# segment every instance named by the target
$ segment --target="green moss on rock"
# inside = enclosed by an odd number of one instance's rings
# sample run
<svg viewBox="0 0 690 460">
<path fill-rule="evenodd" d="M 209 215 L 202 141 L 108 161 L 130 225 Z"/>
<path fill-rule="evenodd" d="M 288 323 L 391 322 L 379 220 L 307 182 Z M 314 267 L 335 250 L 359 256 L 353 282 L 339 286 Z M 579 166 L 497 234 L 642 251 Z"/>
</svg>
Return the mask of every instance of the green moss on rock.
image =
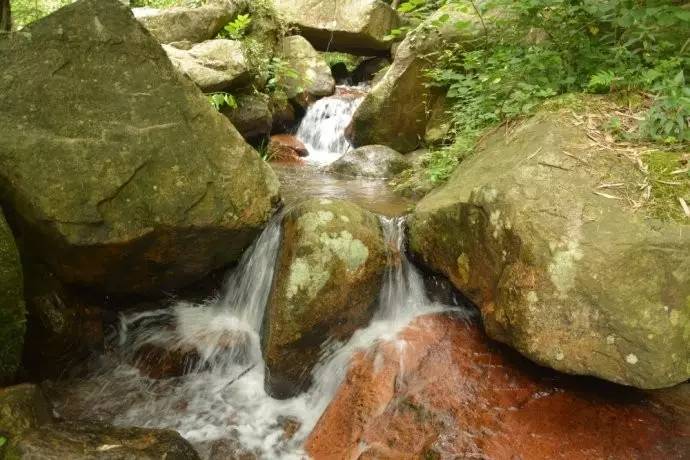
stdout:
<svg viewBox="0 0 690 460">
<path fill-rule="evenodd" d="M 11 382 L 20 363 L 25 332 L 25 318 L 26 314 L 23 293 L 23 278 L 19 255 L 13 236 L 0 209 L 0 384 Z"/>
<path fill-rule="evenodd" d="M 386 260 L 386 253 L 381 225 L 376 216 L 349 202 L 325 199 L 312 199 L 301 203 L 284 217 L 282 242 L 262 336 L 262 342 L 267 368 L 266 386 L 269 392 L 282 398 L 298 393 L 309 381 L 309 373 L 316 361 L 321 345 L 328 339 L 344 340 L 370 319 L 372 306 L 376 300 Z"/>
</svg>

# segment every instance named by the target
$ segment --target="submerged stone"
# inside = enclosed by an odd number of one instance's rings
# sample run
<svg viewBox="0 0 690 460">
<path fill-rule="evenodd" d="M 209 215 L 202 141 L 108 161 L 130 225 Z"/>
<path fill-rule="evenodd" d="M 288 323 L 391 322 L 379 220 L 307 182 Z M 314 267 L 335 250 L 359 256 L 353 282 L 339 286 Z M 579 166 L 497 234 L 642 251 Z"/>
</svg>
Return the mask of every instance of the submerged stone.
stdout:
<svg viewBox="0 0 690 460">
<path fill-rule="evenodd" d="M 105 292 L 155 294 L 190 283 L 238 258 L 267 221 L 278 198 L 278 184 L 273 172 L 224 117 L 215 111 L 203 94 L 175 70 L 163 50 L 133 17 L 129 9 L 116 0 L 81 0 L 0 40 L 0 59 L 3 63 L 3 77 L 0 81 L 0 124 L 3 128 L 0 144 L 0 196 L 14 212 L 31 248 L 64 282 L 93 286 Z"/>
<path fill-rule="evenodd" d="M 310 383 L 310 373 L 317 360 L 321 346 L 329 339 L 344 340 L 370 319 L 379 289 L 386 262 L 386 252 L 381 225 L 376 216 L 349 202 L 326 199 L 310 199 L 298 205 L 285 216 L 282 226 L 283 232 L 281 247 L 262 334 L 262 347 L 267 368 L 266 377 L 266 389 L 272 395 L 283 398 L 297 394 Z"/>
</svg>

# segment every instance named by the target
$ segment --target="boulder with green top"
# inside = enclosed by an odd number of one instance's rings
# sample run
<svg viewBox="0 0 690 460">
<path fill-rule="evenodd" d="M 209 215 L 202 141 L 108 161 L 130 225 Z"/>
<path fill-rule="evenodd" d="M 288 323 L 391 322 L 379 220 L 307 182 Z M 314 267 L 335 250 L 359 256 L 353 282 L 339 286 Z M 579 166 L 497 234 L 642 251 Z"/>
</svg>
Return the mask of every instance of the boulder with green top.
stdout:
<svg viewBox="0 0 690 460">
<path fill-rule="evenodd" d="M 379 145 L 374 145 L 357 148 L 349 151 L 329 166 L 329 171 L 348 176 L 378 178 L 390 178 L 412 167 L 412 163 L 403 155 L 388 147 Z"/>
<path fill-rule="evenodd" d="M 26 314 L 23 293 L 23 280 L 22 269 L 18 252 L 13 235 L 0 209 L 0 385 L 11 382 L 20 364 L 25 332 L 25 318 Z"/>
<path fill-rule="evenodd" d="M 644 207 L 635 210 L 626 197 L 640 200 L 638 184 L 645 179 L 635 163 L 610 148 L 596 149 L 582 126 L 567 110 L 541 113 L 506 132 L 502 129 L 489 136 L 476 154 L 461 164 L 447 184 L 426 196 L 417 207 L 409 223 L 410 248 L 426 265 L 444 274 L 480 308 L 486 330 L 491 337 L 508 344 L 533 361 L 567 373 L 591 375 L 622 384 L 648 389 L 668 387 L 689 379 L 690 375 L 690 226 L 679 221 L 654 219 Z"/>
<path fill-rule="evenodd" d="M 291 74 L 286 77 L 285 90 L 288 98 L 292 99 L 304 93 L 308 98 L 315 98 L 332 95 L 335 90 L 335 82 L 330 68 L 323 56 L 315 50 L 305 38 L 300 36 L 291 36 L 283 38 L 278 46 L 278 56 L 286 62 Z"/>
<path fill-rule="evenodd" d="M 95 287 L 106 293 L 137 293 L 151 295 L 182 287 L 239 258 L 269 218 L 278 199 L 278 182 L 270 168 L 194 85 L 176 71 L 163 50 L 134 18 L 129 9 L 116 0 L 80 0 L 8 37 L 0 38 L 0 59 L 3 63 L 3 77 L 0 81 L 0 126 L 0 196 L 13 212 L 30 248 L 64 282 Z"/>
<path fill-rule="evenodd" d="M 386 145 L 402 153 L 406 153 L 416 149 L 425 135 L 430 111 L 439 93 L 428 86 L 429 81 L 425 72 L 432 67 L 435 61 L 436 51 L 442 47 L 444 41 L 459 43 L 471 43 L 481 32 L 477 16 L 456 6 L 447 6 L 438 11 L 407 36 L 397 49 L 392 65 L 378 81 L 355 112 L 349 131 L 352 142 L 357 146 L 377 144 Z M 459 23 L 466 24 L 466 27 L 455 27 Z M 446 18 L 443 22 L 439 23 L 440 18 Z"/>
<path fill-rule="evenodd" d="M 384 53 L 390 50 L 391 42 L 385 39 L 392 29 L 399 27 L 400 19 L 395 10 L 389 5 L 380 0 L 273 0 L 276 10 L 288 23 L 297 27 L 302 35 L 317 49 L 323 51 L 338 51 L 367 56 Z"/>
<path fill-rule="evenodd" d="M 297 394 L 309 384 L 311 370 L 317 360 L 321 345 L 329 339 L 346 340 L 357 328 L 366 324 L 371 317 L 386 263 L 386 250 L 381 226 L 377 216 L 349 202 L 329 199 L 311 199 L 298 205 L 285 216 L 282 225 L 282 241 L 262 335 L 262 347 L 267 368 L 265 384 L 268 392 L 276 397 L 283 398 Z"/>
<path fill-rule="evenodd" d="M 189 41 L 193 43 L 197 43 L 214 38 L 221 30 L 240 10 L 239 3 L 229 2 L 222 4 L 214 2 L 197 7 L 176 7 L 160 9 L 145 7 L 132 9 L 135 16 L 149 31 L 159 43 L 169 43 L 181 41 Z"/>
</svg>

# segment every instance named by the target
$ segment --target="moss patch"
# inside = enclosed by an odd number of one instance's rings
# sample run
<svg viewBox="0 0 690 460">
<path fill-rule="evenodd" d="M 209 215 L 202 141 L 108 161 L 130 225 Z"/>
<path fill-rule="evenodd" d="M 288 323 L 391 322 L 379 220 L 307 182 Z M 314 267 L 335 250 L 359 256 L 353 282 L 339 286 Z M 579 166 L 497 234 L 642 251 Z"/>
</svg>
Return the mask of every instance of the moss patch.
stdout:
<svg viewBox="0 0 690 460">
<path fill-rule="evenodd" d="M 690 206 L 690 166 L 688 162 L 690 155 L 673 152 L 654 151 L 643 156 L 643 161 L 648 169 L 651 188 L 651 197 L 648 203 L 648 213 L 653 217 L 666 221 L 676 221 L 682 223 L 690 224 L 690 219 L 685 213 L 681 204 L 680 199 Z"/>
<path fill-rule="evenodd" d="M 322 52 L 321 54 L 329 66 L 329 68 L 341 63 L 345 65 L 349 73 L 353 72 L 357 67 L 364 59 L 362 57 L 340 52 Z"/>
</svg>

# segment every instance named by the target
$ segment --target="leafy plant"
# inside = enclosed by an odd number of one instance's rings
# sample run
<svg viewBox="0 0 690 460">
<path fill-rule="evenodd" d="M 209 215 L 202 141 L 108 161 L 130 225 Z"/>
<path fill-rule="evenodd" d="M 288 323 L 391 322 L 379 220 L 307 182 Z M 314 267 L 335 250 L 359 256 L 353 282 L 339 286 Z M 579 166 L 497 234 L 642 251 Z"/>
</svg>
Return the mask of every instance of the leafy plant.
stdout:
<svg viewBox="0 0 690 460">
<path fill-rule="evenodd" d="M 233 109 L 238 107 L 236 100 L 232 94 L 225 92 L 217 92 L 208 95 L 208 99 L 211 104 L 216 110 L 220 110 L 226 107 L 233 108 Z"/>
<path fill-rule="evenodd" d="M 271 92 L 285 92 L 286 89 L 297 81 L 301 81 L 301 78 L 298 72 L 287 63 L 289 62 L 277 57 L 271 59 L 268 70 L 269 72 L 269 77 L 267 83 L 267 89 Z M 298 92 L 301 92 L 298 87 Z"/>
<path fill-rule="evenodd" d="M 3 437 L 5 436 L 0 436 L 0 447 L 4 446 L 7 442 L 7 438 Z"/>
<path fill-rule="evenodd" d="M 219 35 L 223 37 L 228 38 L 235 40 L 239 40 L 244 36 L 252 22 L 250 15 L 246 14 L 240 14 L 232 21 L 225 26 Z"/>
</svg>

